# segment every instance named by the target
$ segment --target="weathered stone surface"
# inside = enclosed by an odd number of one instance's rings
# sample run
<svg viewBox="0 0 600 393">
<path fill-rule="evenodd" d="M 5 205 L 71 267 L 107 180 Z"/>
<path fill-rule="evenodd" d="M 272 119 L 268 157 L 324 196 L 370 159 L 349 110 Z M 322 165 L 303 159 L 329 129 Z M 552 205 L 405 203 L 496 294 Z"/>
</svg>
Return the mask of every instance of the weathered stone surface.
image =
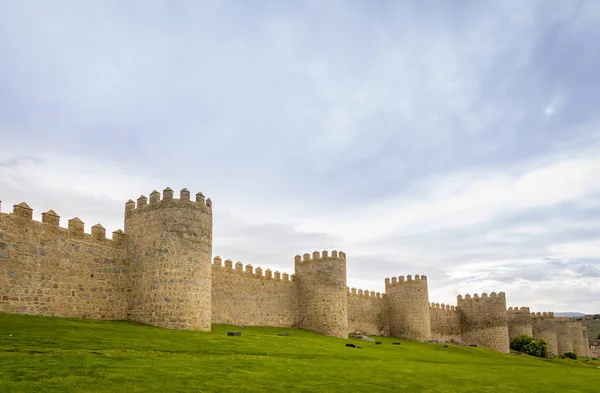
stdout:
<svg viewBox="0 0 600 393">
<path fill-rule="evenodd" d="M 464 298 L 459 295 L 457 301 L 460 314 L 462 335 L 463 341 L 467 344 L 476 344 L 493 349 L 500 352 L 510 353 L 509 345 L 506 300 L 505 294 L 501 292 L 497 294 L 493 292 L 489 296 L 485 293 L 480 296 L 476 294 L 472 297 L 467 294 Z"/>
<path fill-rule="evenodd" d="M 392 336 L 414 340 L 425 341 L 431 338 L 431 322 L 429 312 L 428 285 L 426 276 L 415 275 L 414 279 L 409 274 L 406 279 L 402 276 L 385 280 L 386 286 L 386 296 L 389 319 L 389 332 Z"/>
<path fill-rule="evenodd" d="M 509 333 L 509 340 L 513 340 L 513 339 L 522 335 L 525 335 L 533 337 L 533 333 L 531 313 L 529 307 L 509 307 L 507 314 L 507 318 Z"/>
</svg>

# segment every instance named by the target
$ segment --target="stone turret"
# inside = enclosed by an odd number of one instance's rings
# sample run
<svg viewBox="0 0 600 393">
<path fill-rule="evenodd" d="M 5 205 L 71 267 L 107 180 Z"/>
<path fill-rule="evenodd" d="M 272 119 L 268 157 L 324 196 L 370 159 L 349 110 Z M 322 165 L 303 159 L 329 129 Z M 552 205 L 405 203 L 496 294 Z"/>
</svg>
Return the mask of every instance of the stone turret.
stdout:
<svg viewBox="0 0 600 393">
<path fill-rule="evenodd" d="M 295 279 L 297 287 L 298 305 L 298 327 L 319 332 L 328 335 L 343 338 L 348 338 L 348 320 L 346 276 L 346 255 L 342 252 L 332 251 L 330 256 L 326 250 L 321 253 L 316 251 L 311 255 L 307 254 L 295 256 Z"/>
<path fill-rule="evenodd" d="M 555 318 L 557 341 L 557 351 L 559 355 L 563 355 L 568 352 L 573 352 L 573 345 L 571 337 L 571 331 L 569 325 L 569 319 L 565 317 Z"/>
<path fill-rule="evenodd" d="M 508 327 L 509 333 L 509 339 L 511 340 L 522 335 L 533 336 L 532 324 L 530 312 L 530 307 L 509 307 L 507 314 Z"/>
<path fill-rule="evenodd" d="M 414 279 L 409 274 L 405 279 L 403 276 L 390 278 L 386 278 L 385 283 L 388 313 L 390 335 L 401 338 L 421 341 L 425 341 L 431 339 L 431 325 L 429 311 L 428 285 L 426 276 L 415 275 Z"/>
<path fill-rule="evenodd" d="M 542 339 L 548 344 L 548 353 L 558 354 L 556 325 L 553 312 L 538 312 L 536 313 L 531 313 L 533 338 Z"/>
<path fill-rule="evenodd" d="M 569 325 L 570 334 L 573 347 L 573 351 L 577 356 L 584 357 L 588 355 L 588 350 L 589 346 L 587 341 L 584 342 L 584 337 L 582 333 L 583 327 L 581 323 L 577 322 L 570 322 Z"/>
<path fill-rule="evenodd" d="M 129 301 L 129 313 L 132 320 L 160 327 L 209 331 L 211 327 L 212 243 L 212 211 L 210 199 L 204 201 L 204 196 L 199 193 L 196 197 L 196 201 L 190 201 L 188 190 L 182 190 L 180 199 L 174 198 L 172 189 L 164 189 L 162 201 L 159 193 L 155 191 L 150 194 L 150 204 L 145 196 L 138 198 L 137 205 L 131 200 L 127 202 L 125 214 L 125 231 L 128 236 L 128 253 L 131 265 L 131 284 L 132 290 Z"/>
<path fill-rule="evenodd" d="M 485 292 L 481 296 L 474 294 L 472 298 L 468 293 L 464 298 L 460 295 L 457 297 L 457 301 L 461 318 L 461 325 L 463 340 L 466 344 L 475 344 L 490 348 L 500 352 L 510 353 L 507 319 L 506 299 L 504 292 L 497 293 L 493 292 L 488 296 Z"/>
</svg>

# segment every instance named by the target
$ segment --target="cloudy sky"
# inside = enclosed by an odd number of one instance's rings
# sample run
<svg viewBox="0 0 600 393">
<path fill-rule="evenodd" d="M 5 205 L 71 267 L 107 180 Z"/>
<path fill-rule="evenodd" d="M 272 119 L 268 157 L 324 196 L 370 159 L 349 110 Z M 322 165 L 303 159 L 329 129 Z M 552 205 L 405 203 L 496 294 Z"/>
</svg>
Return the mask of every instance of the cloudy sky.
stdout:
<svg viewBox="0 0 600 393">
<path fill-rule="evenodd" d="M 0 198 L 3 212 L 11 212 L 12 205 L 26 200 L 39 220 L 42 212 L 53 208 L 62 217 L 61 226 L 77 215 L 90 227 L 99 222 L 111 231 L 121 228 L 125 200 L 168 187 L 203 192 L 214 200 L 214 255 L 292 273 L 294 255 L 322 249 L 347 251 L 348 286 L 383 292 L 385 277 L 412 274 L 428 274 L 431 301 L 455 304 L 457 294 L 506 291 L 508 306 L 530 306 L 533 311 L 600 312 L 600 1 L 593 1 L 321 1 L 58 1 L 0 0 Z"/>
</svg>

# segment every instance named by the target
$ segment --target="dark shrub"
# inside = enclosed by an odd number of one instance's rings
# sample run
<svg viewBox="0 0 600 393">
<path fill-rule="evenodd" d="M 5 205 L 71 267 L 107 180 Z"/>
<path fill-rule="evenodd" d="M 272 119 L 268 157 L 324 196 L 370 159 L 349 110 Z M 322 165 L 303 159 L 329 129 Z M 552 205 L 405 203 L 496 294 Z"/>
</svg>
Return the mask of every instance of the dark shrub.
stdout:
<svg viewBox="0 0 600 393">
<path fill-rule="evenodd" d="M 526 335 L 522 335 L 518 337 L 513 339 L 510 344 L 510 349 L 528 354 L 532 356 L 541 357 L 548 357 L 548 347 L 546 342 L 542 339 L 534 339 L 533 337 Z"/>
<path fill-rule="evenodd" d="M 571 352 L 567 352 L 564 354 L 565 358 L 576 359 L 577 359 L 577 355 L 575 353 Z"/>
</svg>

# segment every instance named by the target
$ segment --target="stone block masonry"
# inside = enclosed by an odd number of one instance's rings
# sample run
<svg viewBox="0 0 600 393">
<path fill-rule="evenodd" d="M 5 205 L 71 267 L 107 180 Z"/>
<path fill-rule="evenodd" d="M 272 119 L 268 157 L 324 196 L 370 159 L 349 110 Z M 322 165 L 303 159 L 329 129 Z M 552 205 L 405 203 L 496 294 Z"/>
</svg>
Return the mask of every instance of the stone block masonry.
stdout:
<svg viewBox="0 0 600 393">
<path fill-rule="evenodd" d="M 509 307 L 507 315 L 509 335 L 509 339 L 511 340 L 522 335 L 533 337 L 533 331 L 532 326 L 531 313 L 529 307 Z"/>
<path fill-rule="evenodd" d="M 553 312 L 537 312 L 535 313 L 531 313 L 533 338 L 542 339 L 547 343 L 549 352 L 557 355 L 559 354 L 557 344 L 557 334 L 556 323 Z"/>
<path fill-rule="evenodd" d="M 505 293 L 503 292 L 497 293 L 493 292 L 488 296 L 485 292 L 480 297 L 477 293 L 471 297 L 468 293 L 464 298 L 459 294 L 457 300 L 460 316 L 463 341 L 467 344 L 475 344 L 491 348 L 497 351 L 506 353 L 510 352 L 509 344 L 508 323 Z"/>
<path fill-rule="evenodd" d="M 530 313 L 527 307 L 506 309 L 505 293 L 458 296 L 456 306 L 429 302 L 427 276 L 421 275 L 385 278 L 385 293 L 347 288 L 346 255 L 343 251 L 318 251 L 295 256 L 293 275 L 212 257 L 213 202 L 198 192 L 193 200 L 188 189 L 182 189 L 177 199 L 169 187 L 161 193 L 155 191 L 125 203 L 124 231 L 116 230 L 108 240 L 103 225 L 97 224 L 86 234 L 84 221 L 76 217 L 69 219 L 66 228 L 60 227 L 60 216 L 52 210 L 43 213 L 41 222 L 33 221 L 33 209 L 23 202 L 13 206 L 12 214 L 0 213 L 0 312 L 96 319 L 132 320 L 160 327 L 177 329 L 210 330 L 213 323 L 302 328 L 345 339 L 351 331 L 372 335 L 388 335 L 415 340 L 455 340 L 508 352 L 509 338 L 522 333 L 544 338 L 553 352 L 562 353 L 575 350 L 579 356 L 587 356 L 585 341 L 587 333 L 582 326 L 557 319 L 552 313 Z"/>
</svg>

